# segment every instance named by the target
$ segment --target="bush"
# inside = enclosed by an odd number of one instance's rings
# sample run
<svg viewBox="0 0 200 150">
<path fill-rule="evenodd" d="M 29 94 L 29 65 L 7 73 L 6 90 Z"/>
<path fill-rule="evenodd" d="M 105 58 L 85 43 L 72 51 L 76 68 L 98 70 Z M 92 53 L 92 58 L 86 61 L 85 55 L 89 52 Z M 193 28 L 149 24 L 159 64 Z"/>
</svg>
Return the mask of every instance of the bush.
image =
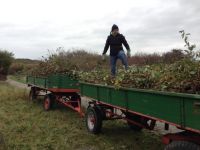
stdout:
<svg viewBox="0 0 200 150">
<path fill-rule="evenodd" d="M 157 53 L 149 54 L 141 53 L 137 53 L 139 54 L 136 54 L 130 58 L 129 59 L 129 65 L 147 65 L 158 64 L 162 62 L 163 60 L 161 55 Z"/>
<path fill-rule="evenodd" d="M 162 55 L 163 58 L 163 62 L 168 64 L 173 63 L 182 59 L 185 57 L 185 53 L 184 55 L 183 50 L 179 49 L 174 49 L 169 52 L 167 52 Z"/>
<path fill-rule="evenodd" d="M 59 48 L 58 48 L 55 53 L 50 53 L 49 51 L 49 55 L 47 57 L 43 57 L 43 60 L 29 71 L 29 75 L 30 74 L 38 76 L 44 76 L 55 73 L 67 73 L 73 70 L 74 71 L 89 71 L 94 69 L 103 68 L 109 67 L 110 66 L 106 63 L 108 62 L 103 62 L 100 55 L 94 53 L 90 53 L 84 50 L 78 50 L 70 51 L 72 50 L 65 51 Z"/>
<path fill-rule="evenodd" d="M 9 69 L 9 74 L 15 74 L 22 73 L 22 72 L 24 69 L 24 65 L 19 63 L 15 63 L 11 64 L 11 65 Z"/>
<path fill-rule="evenodd" d="M 154 53 L 152 54 L 138 53 L 134 55 L 130 58 L 129 59 L 129 65 L 144 65 L 161 64 L 159 63 L 167 64 L 171 64 L 184 58 L 185 57 L 185 53 L 184 55 L 183 50 L 179 49 L 173 49 L 170 51 L 162 54 Z"/>
<path fill-rule="evenodd" d="M 13 53 L 9 52 L 4 50 L 5 51 L 0 50 L 0 76 L 4 76 L 3 77 L 7 75 L 8 73 L 9 68 L 14 58 L 13 57 Z"/>
</svg>

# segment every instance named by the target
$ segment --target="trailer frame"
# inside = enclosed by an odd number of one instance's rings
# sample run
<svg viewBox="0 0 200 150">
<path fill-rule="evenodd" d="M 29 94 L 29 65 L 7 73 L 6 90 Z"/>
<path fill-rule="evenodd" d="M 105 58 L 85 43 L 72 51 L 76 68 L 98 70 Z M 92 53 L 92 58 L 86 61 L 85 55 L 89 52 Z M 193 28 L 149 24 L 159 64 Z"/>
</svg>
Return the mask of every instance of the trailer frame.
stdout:
<svg viewBox="0 0 200 150">
<path fill-rule="evenodd" d="M 186 104 L 190 104 L 190 108 L 195 110 L 190 115 L 193 113 L 196 115 L 194 118 L 198 117 L 200 113 L 200 100 L 198 95 L 194 95 L 177 93 L 161 92 L 148 90 L 136 89 L 132 89 L 124 88 L 116 90 L 110 86 L 97 85 L 83 82 L 79 82 L 79 88 L 77 86 L 70 83 L 70 86 L 66 85 L 68 82 L 62 83 L 64 77 L 59 81 L 59 77 L 44 78 L 36 78 L 32 78 L 32 83 L 27 83 L 31 88 L 29 96 L 30 99 L 33 100 L 38 96 L 45 96 L 44 109 L 47 110 L 51 109 L 51 105 L 54 101 L 58 102 L 71 109 L 79 113 L 81 117 L 85 117 L 86 123 L 87 128 L 89 132 L 96 134 L 100 133 L 102 128 L 103 121 L 108 120 L 122 119 L 126 121 L 130 128 L 136 131 L 140 131 L 144 128 L 149 130 L 153 130 L 155 126 L 157 121 L 164 123 L 164 127 L 167 131 L 170 125 L 174 126 L 184 131 L 178 133 L 166 134 L 162 136 L 162 141 L 166 146 L 165 150 L 170 150 L 171 147 L 183 148 L 182 146 L 186 145 L 186 147 L 198 147 L 200 150 L 200 133 L 199 126 L 195 126 L 189 127 L 187 122 L 185 110 L 189 108 Z M 143 103 L 148 102 L 147 95 L 152 95 L 151 100 L 163 98 L 167 100 L 171 98 L 177 101 L 176 104 L 179 109 L 180 119 L 178 123 L 171 120 L 168 120 L 161 115 L 159 116 L 153 115 L 145 111 L 144 112 L 135 110 L 133 106 L 140 98 L 138 95 L 143 96 Z M 93 99 L 88 104 L 87 112 L 84 113 L 81 106 L 81 95 Z M 56 79 L 56 83 L 51 82 L 54 78 Z M 134 101 L 130 101 L 135 94 Z M 58 88 L 57 85 L 54 88 L 54 84 L 59 84 Z M 42 90 L 45 94 L 39 94 Z M 132 105 L 131 110 L 128 105 Z M 119 96 L 122 95 L 122 97 L 115 96 L 115 94 Z M 187 99 L 191 99 L 192 100 L 188 102 Z M 141 94 L 146 94 L 146 97 Z M 72 87 L 76 87 L 78 88 L 69 88 Z"/>
<path fill-rule="evenodd" d="M 81 102 L 81 98 L 79 94 L 80 90 L 78 89 L 72 89 L 50 88 L 43 88 L 32 84 L 28 84 L 29 87 L 31 87 L 29 95 L 29 99 L 32 100 L 34 100 L 31 97 L 44 96 L 52 95 L 54 98 L 53 100 L 60 103 L 65 106 L 79 113 L 82 118 L 84 115 L 83 110 L 82 112 Z M 73 96 L 77 96 L 77 99 L 75 100 L 65 100 L 63 97 L 63 96 L 67 96 L 71 97 Z M 44 100 L 44 108 L 45 110 L 49 110 L 51 108 L 47 108 L 47 106 L 46 106 L 48 102 Z M 41 93 L 39 92 L 45 92 L 45 94 L 40 95 L 36 93 Z M 31 95 L 31 93 L 35 93 L 34 95 Z"/>
</svg>

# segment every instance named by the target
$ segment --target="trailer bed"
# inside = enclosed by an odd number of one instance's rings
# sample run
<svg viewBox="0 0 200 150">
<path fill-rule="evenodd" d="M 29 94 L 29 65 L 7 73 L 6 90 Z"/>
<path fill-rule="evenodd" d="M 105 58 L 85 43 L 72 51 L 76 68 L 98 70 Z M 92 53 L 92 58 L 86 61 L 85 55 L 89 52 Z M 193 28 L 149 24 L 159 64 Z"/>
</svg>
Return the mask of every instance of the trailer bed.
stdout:
<svg viewBox="0 0 200 150">
<path fill-rule="evenodd" d="M 131 112 L 151 118 L 174 125 L 180 128 L 200 133 L 200 95 L 190 94 L 177 93 L 167 92 L 162 92 L 150 90 L 137 89 L 129 88 L 124 88 L 116 89 L 111 86 L 106 86 L 95 84 L 80 82 L 80 90 L 82 95 L 89 97 L 104 104 L 109 105 L 120 108 L 120 109 Z"/>
<path fill-rule="evenodd" d="M 26 81 L 28 85 L 30 85 L 46 89 L 60 89 L 58 90 L 65 89 L 77 89 L 75 90 L 79 89 L 79 81 L 77 79 L 71 78 L 67 75 L 55 74 L 54 75 L 50 75 L 46 77 L 29 76 L 27 76 Z"/>
</svg>

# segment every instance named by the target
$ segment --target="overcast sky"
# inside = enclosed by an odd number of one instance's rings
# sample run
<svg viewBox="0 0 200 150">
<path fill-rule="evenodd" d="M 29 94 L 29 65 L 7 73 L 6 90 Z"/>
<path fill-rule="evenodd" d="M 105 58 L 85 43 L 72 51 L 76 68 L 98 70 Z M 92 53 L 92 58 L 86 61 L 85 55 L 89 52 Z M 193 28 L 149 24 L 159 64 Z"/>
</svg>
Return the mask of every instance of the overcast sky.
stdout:
<svg viewBox="0 0 200 150">
<path fill-rule="evenodd" d="M 0 49 L 6 49 L 13 52 L 17 58 L 27 58 L 38 59 L 47 54 L 47 49 L 54 50 L 58 47 L 63 47 L 67 50 L 71 48 L 82 48 L 99 53 L 102 53 L 106 39 L 110 31 L 113 24 L 118 24 L 120 31 L 126 38 L 131 48 L 132 54 L 139 52 L 163 52 L 168 51 L 173 48 L 182 48 L 184 44 L 178 31 L 184 29 L 192 34 L 190 40 L 198 45 L 200 41 L 200 0 L 70 0 L 72 1 L 64 0 L 0 0 Z"/>
</svg>

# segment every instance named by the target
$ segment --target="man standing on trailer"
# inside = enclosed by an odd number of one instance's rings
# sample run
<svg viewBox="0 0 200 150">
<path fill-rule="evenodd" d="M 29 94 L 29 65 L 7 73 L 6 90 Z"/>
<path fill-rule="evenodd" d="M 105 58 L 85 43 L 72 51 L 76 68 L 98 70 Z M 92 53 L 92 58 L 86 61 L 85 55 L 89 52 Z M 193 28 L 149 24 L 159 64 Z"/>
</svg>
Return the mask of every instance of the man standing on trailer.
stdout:
<svg viewBox="0 0 200 150">
<path fill-rule="evenodd" d="M 114 24 L 111 29 L 111 33 L 110 34 L 107 38 L 106 42 L 102 56 L 102 59 L 105 60 L 105 56 L 107 51 L 110 45 L 110 59 L 111 71 L 111 75 L 114 76 L 116 75 L 116 63 L 118 59 L 120 59 L 122 63 L 125 67 L 126 71 L 128 68 L 128 63 L 127 58 L 123 49 L 122 43 L 126 48 L 127 50 L 127 56 L 130 57 L 130 49 L 129 45 L 126 40 L 124 36 L 123 35 L 119 33 L 119 29 L 117 25 Z"/>
</svg>

